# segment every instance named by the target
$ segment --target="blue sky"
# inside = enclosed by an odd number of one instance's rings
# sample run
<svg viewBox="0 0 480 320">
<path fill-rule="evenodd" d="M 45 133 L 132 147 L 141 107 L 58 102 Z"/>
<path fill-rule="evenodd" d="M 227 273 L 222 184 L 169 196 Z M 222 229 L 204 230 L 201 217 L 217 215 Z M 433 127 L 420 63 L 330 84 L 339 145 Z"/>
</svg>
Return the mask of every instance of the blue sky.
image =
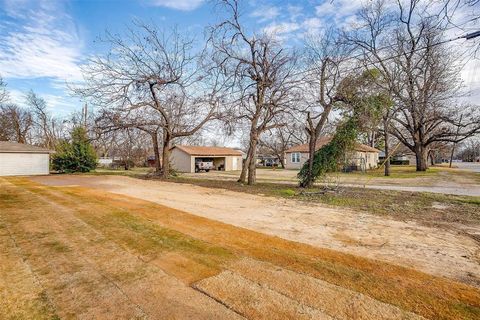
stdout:
<svg viewBox="0 0 480 320">
<path fill-rule="evenodd" d="M 212 2 L 204 0 L 49 0 L 0 0 L 0 75 L 6 80 L 13 101 L 22 104 L 24 95 L 28 90 L 32 89 L 46 99 L 52 114 L 64 116 L 81 107 L 82 103 L 78 98 L 71 96 L 66 84 L 81 81 L 82 77 L 79 67 L 92 55 L 102 54 L 104 48 L 95 40 L 107 30 L 121 33 L 125 26 L 134 19 L 151 22 L 163 27 L 176 26 L 184 31 L 201 38 L 205 26 L 215 22 L 218 13 L 212 8 Z M 243 15 L 251 28 L 269 30 L 273 30 L 294 42 L 301 39 L 304 34 L 330 24 L 346 25 L 352 21 L 354 12 L 361 6 L 361 0 L 305 0 L 301 1 L 261 0 L 245 0 L 243 8 Z M 478 83 L 476 72 L 472 74 L 471 67 L 464 73 Z"/>
</svg>

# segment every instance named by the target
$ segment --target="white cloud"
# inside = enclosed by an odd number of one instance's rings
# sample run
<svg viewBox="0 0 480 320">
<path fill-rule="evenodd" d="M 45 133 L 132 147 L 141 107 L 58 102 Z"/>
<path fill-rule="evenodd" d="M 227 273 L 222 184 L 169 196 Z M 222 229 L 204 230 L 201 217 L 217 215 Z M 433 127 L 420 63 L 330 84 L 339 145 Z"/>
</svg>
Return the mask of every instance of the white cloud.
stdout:
<svg viewBox="0 0 480 320">
<path fill-rule="evenodd" d="M 313 18 L 309 18 L 303 21 L 302 26 L 306 31 L 307 33 L 312 34 L 317 33 L 319 30 L 323 25 L 322 21 L 318 18 L 314 17 Z"/>
<path fill-rule="evenodd" d="M 161 6 L 173 9 L 185 11 L 190 11 L 195 9 L 201 6 L 204 2 L 204 0 L 154 0 L 150 1 L 151 4 L 157 6 Z"/>
<path fill-rule="evenodd" d="M 325 21 L 329 20 L 331 24 L 333 19 L 333 23 L 339 26 L 347 27 L 353 22 L 352 18 L 355 13 L 362 7 L 366 0 L 337 0 L 335 1 L 325 1 L 321 4 L 315 7 L 315 12 L 318 18 Z"/>
<path fill-rule="evenodd" d="M 272 23 L 263 29 L 265 33 L 271 35 L 280 35 L 293 32 L 298 30 L 299 28 L 300 30 L 300 25 L 296 23 L 292 22 L 283 22 L 279 23 Z"/>
<path fill-rule="evenodd" d="M 46 101 L 47 109 L 51 112 L 56 115 L 66 115 L 76 108 L 83 104 L 77 100 L 79 99 L 72 98 L 64 94 L 62 95 L 47 93 L 43 93 L 35 92 L 42 98 Z M 26 106 L 26 98 L 28 91 L 24 91 L 16 89 L 10 89 L 9 92 L 10 98 L 10 102 L 24 107 Z"/>
<path fill-rule="evenodd" d="M 25 1 L 19 3 L 23 5 L 12 6 L 10 0 L 5 2 L 6 13 L 11 19 L 0 22 L 0 68 L 3 78 L 52 78 L 59 81 L 73 81 L 82 79 L 78 66 L 82 57 L 82 42 L 78 35 L 71 17 L 64 12 L 62 6 L 56 6 L 52 2 L 42 1 L 37 2 Z"/>
<path fill-rule="evenodd" d="M 303 8 L 304 7 L 292 5 L 288 5 L 287 8 L 287 10 L 289 14 L 291 20 L 296 20 L 298 17 L 302 16 Z"/>
<path fill-rule="evenodd" d="M 279 16 L 280 12 L 278 8 L 279 7 L 271 6 L 259 6 L 252 12 L 251 16 L 257 18 L 258 18 L 258 22 L 264 22 L 272 20 Z"/>
<path fill-rule="evenodd" d="M 24 104 L 26 99 L 25 96 L 26 96 L 25 93 L 19 90 L 9 88 L 9 102 L 20 105 L 22 105 Z"/>
<path fill-rule="evenodd" d="M 338 17 L 343 17 L 351 15 L 355 13 L 359 9 L 360 9 L 365 2 L 365 0 L 337 0 L 335 1 L 325 1 L 320 5 L 316 6 L 315 9 L 317 16 L 322 17 L 326 15 L 334 15 Z"/>
</svg>

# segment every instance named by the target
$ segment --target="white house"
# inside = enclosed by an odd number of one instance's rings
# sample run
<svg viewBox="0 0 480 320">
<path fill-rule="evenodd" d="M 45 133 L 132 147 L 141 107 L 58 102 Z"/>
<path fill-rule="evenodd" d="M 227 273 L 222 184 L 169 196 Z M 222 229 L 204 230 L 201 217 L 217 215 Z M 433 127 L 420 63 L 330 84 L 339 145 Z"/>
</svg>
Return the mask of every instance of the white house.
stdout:
<svg viewBox="0 0 480 320">
<path fill-rule="evenodd" d="M 352 152 L 349 153 L 346 157 L 348 161 L 347 165 L 350 165 L 362 170 L 376 168 L 378 165 L 380 150 L 374 148 L 360 143 L 356 143 Z M 285 150 L 286 160 L 285 165 L 286 169 L 300 169 L 309 157 L 309 144 L 301 144 Z M 329 137 L 325 137 L 317 140 L 316 147 L 316 151 L 330 142 L 331 138 Z"/>
<path fill-rule="evenodd" d="M 53 151 L 39 147 L 13 142 L 0 141 L 0 176 L 40 175 L 49 175 L 50 155 Z"/>
<path fill-rule="evenodd" d="M 242 166 L 242 152 L 231 148 L 221 147 L 195 146 L 176 145 L 169 150 L 171 150 L 170 161 L 173 168 L 177 171 L 191 173 L 195 172 L 195 162 L 198 158 L 212 161 L 216 170 L 230 171 L 241 170 Z"/>
</svg>

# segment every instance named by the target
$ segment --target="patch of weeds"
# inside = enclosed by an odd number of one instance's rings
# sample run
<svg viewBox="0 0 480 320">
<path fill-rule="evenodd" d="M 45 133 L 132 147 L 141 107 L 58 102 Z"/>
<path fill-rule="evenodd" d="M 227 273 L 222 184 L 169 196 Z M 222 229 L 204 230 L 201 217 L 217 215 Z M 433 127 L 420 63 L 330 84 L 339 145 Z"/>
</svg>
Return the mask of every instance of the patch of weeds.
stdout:
<svg viewBox="0 0 480 320">
<path fill-rule="evenodd" d="M 459 314 L 467 314 L 472 316 L 471 320 L 472 319 L 480 319 L 480 308 L 477 306 L 473 306 L 468 304 L 462 303 L 458 303 L 454 305 L 454 309 L 458 310 Z"/>
<path fill-rule="evenodd" d="M 98 168 L 95 170 L 91 171 L 87 173 L 74 173 L 74 175 L 94 175 L 98 176 L 109 175 L 128 176 L 138 178 L 142 178 L 146 176 L 148 174 L 152 172 L 152 168 L 146 168 L 140 167 L 142 168 L 132 168 L 128 170 L 124 170 L 123 168 L 116 169 Z"/>
<path fill-rule="evenodd" d="M 54 308 L 51 304 L 46 291 L 44 289 L 43 291 L 39 293 L 37 300 L 38 303 L 41 310 L 42 314 L 47 315 L 49 320 L 60 320 L 61 318 L 55 313 Z"/>
<path fill-rule="evenodd" d="M 5 209 L 14 207 L 20 203 L 21 202 L 20 197 L 19 195 L 11 193 L 2 193 L 4 192 L 0 193 L 0 209 L 3 208 Z"/>
<path fill-rule="evenodd" d="M 480 206 L 480 197 L 473 197 L 469 198 L 461 198 L 457 200 L 462 203 L 471 204 L 475 205 Z"/>
<path fill-rule="evenodd" d="M 71 250 L 69 247 L 58 241 L 54 240 L 55 241 L 49 241 L 44 243 L 44 245 L 50 248 L 59 253 L 69 252 Z"/>
<path fill-rule="evenodd" d="M 32 235 L 35 239 L 42 239 L 52 234 L 52 232 L 43 231 L 41 232 L 37 232 Z"/>
<path fill-rule="evenodd" d="M 18 199 L 18 196 L 14 194 L 3 193 L 1 194 L 0 195 L 0 201 L 10 201 L 10 202 L 15 200 Z"/>
<path fill-rule="evenodd" d="M 278 191 L 278 194 L 283 197 L 293 197 L 298 193 L 294 190 L 289 188 L 287 189 L 282 189 Z"/>
</svg>

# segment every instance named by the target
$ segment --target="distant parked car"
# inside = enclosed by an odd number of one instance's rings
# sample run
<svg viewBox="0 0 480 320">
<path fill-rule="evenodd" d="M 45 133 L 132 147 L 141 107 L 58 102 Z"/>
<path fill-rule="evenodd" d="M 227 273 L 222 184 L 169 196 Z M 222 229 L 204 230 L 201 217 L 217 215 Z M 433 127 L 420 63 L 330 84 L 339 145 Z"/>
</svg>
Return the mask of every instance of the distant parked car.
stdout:
<svg viewBox="0 0 480 320">
<path fill-rule="evenodd" d="M 208 172 L 216 167 L 214 167 L 213 159 L 197 158 L 195 160 L 195 172 L 199 172 L 203 170 L 206 172 Z"/>
</svg>

